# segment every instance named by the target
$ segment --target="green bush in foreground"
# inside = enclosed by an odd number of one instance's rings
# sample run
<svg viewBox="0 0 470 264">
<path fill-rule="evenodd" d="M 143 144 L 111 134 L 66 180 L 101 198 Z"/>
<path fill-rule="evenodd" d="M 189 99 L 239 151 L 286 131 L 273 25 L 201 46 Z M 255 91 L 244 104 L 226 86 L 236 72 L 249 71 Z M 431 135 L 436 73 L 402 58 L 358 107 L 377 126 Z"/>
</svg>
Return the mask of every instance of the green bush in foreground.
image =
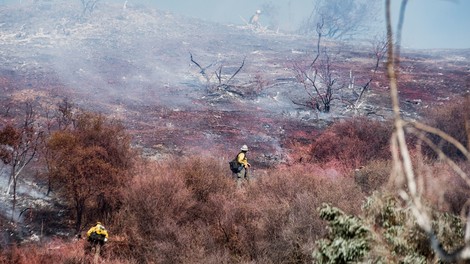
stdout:
<svg viewBox="0 0 470 264">
<path fill-rule="evenodd" d="M 348 215 L 337 208 L 324 204 L 320 210 L 320 217 L 328 222 L 329 232 L 325 238 L 316 242 L 317 246 L 312 255 L 317 263 L 420 263 L 427 263 L 439 261 L 430 247 L 429 241 L 426 235 L 417 225 L 408 208 L 404 208 L 399 205 L 397 199 L 392 196 L 375 193 L 368 197 L 364 205 L 361 217 Z M 463 233 L 464 226 L 460 218 L 452 214 L 436 212 L 433 216 L 433 226 L 437 236 L 444 249 L 451 252 L 464 244 Z"/>
<path fill-rule="evenodd" d="M 366 255 L 370 248 L 369 243 L 369 238 L 370 234 L 369 229 L 365 227 L 363 222 L 358 217 L 346 215 L 344 212 L 339 209 L 326 204 L 323 204 L 320 210 L 320 218 L 329 222 L 329 229 L 330 231 L 327 238 L 319 240 L 317 243 L 318 247 L 313 254 L 314 259 L 319 263 L 346 263 L 360 260 L 360 259 Z"/>
</svg>

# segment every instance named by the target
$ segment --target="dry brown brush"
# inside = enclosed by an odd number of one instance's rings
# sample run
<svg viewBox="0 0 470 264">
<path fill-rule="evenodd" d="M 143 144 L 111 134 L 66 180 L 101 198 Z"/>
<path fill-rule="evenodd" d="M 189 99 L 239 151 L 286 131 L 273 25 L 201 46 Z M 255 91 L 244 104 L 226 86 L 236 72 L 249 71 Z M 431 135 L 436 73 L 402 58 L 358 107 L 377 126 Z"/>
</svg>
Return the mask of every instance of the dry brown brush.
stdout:
<svg viewBox="0 0 470 264">
<path fill-rule="evenodd" d="M 132 259 L 140 263 L 154 262 L 159 263 L 301 263 L 310 263 L 315 240 L 325 234 L 324 224 L 319 218 L 317 209 L 322 202 L 329 202 L 351 213 L 359 213 L 362 194 L 351 177 L 320 168 L 313 170 L 311 165 L 298 165 L 283 169 L 270 171 L 264 176 L 258 178 L 242 189 L 237 189 L 224 161 L 214 158 L 189 157 L 170 160 L 162 162 L 149 162 L 140 164 L 134 182 L 129 187 L 121 214 L 113 224 L 114 236 L 119 237 L 119 242 L 109 246 L 111 256 Z"/>
<path fill-rule="evenodd" d="M 364 165 L 368 162 L 374 160 L 385 160 L 390 158 L 389 141 L 392 132 L 391 125 L 387 122 L 381 122 L 363 118 L 354 118 L 337 122 L 328 128 L 312 143 L 311 156 L 314 162 L 327 162 L 333 160 L 339 160 L 352 168 L 357 168 Z"/>
<path fill-rule="evenodd" d="M 470 96 L 453 100 L 447 104 L 441 106 L 437 106 L 429 111 L 426 116 L 426 120 L 430 126 L 443 131 L 454 138 L 465 146 L 469 147 L 470 117 Z M 462 152 L 454 145 L 444 140 L 440 137 L 434 134 L 429 134 L 431 141 L 436 145 L 450 158 L 460 160 L 464 160 L 466 159 Z M 423 149 L 426 155 L 435 159 L 438 158 L 438 154 L 429 147 L 426 144 Z"/>
</svg>

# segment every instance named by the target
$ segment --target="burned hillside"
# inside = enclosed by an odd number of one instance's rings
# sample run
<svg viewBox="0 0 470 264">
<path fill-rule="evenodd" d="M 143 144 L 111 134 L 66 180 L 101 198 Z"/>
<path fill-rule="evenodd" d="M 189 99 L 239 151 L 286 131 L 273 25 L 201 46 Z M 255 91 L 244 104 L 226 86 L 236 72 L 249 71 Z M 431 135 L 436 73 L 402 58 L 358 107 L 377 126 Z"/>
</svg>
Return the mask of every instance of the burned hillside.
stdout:
<svg viewBox="0 0 470 264">
<path fill-rule="evenodd" d="M 13 111 L 21 101 L 31 100 L 47 108 L 60 98 L 68 98 L 82 108 L 104 113 L 124 121 L 134 136 L 134 143 L 149 149 L 180 150 L 216 148 L 222 150 L 228 150 L 245 142 L 252 145 L 257 155 L 267 155 L 281 161 L 286 141 L 296 140 L 297 130 L 303 130 L 308 134 L 332 120 L 353 114 L 345 103 L 350 92 L 347 88 L 351 72 L 355 77 L 357 86 L 361 86 L 370 77 L 374 62 L 372 49 L 368 43 L 349 45 L 326 41 L 322 42 L 334 55 L 331 65 L 339 86 L 334 95 L 331 114 L 324 115 L 296 103 L 309 100 L 304 88 L 295 80 L 293 65 L 300 61 L 308 62 L 315 54 L 315 39 L 266 31 L 257 32 L 246 26 L 216 24 L 140 7 L 101 4 L 90 14 L 81 14 L 79 3 L 56 3 L 41 1 L 18 7 L 2 7 L 1 40 L 1 55 L 2 111 L 4 115 Z M 430 104 L 442 103 L 468 91 L 468 50 L 454 51 L 404 52 L 405 59 L 401 62 L 403 85 L 400 95 L 408 115 L 417 119 L 420 111 Z M 381 65 L 366 94 L 363 105 L 356 114 L 387 118 L 390 112 L 388 108 L 388 90 Z M 243 66 L 228 85 L 216 87 L 217 82 L 223 82 L 230 78 L 243 62 Z M 190 59 L 190 53 L 198 64 L 207 68 L 204 77 L 200 70 Z M 217 71 L 222 76 L 217 80 Z"/>
<path fill-rule="evenodd" d="M 42 143 L 32 161 L 21 173 L 15 199 L 5 191 L 9 186 L 11 162 L 6 154 L 14 148 L 1 143 L 0 184 L 1 213 L 6 219 L 0 223 L 2 234 L 0 247 L 20 241 L 30 242 L 53 236 L 71 238 L 97 217 L 90 212 L 109 206 L 102 216 L 108 220 L 113 239 L 110 249 L 113 258 L 129 258 L 143 263 L 155 256 L 157 262 L 182 263 L 223 263 L 258 261 L 294 263 L 311 262 L 313 247 L 327 232 L 317 210 L 325 202 L 345 210 L 344 214 L 361 214 L 361 202 L 376 190 L 385 190 L 391 171 L 390 157 L 391 109 L 389 84 L 385 71 L 386 54 L 375 41 L 349 42 L 268 30 L 247 25 L 224 25 L 186 17 L 137 5 L 114 5 L 100 1 L 93 9 L 84 10 L 79 1 L 44 0 L 9 6 L 0 4 L 0 134 L 7 127 L 24 126 L 27 135 Z M 406 120 L 419 120 L 432 109 L 443 108 L 454 114 L 465 102 L 452 105 L 470 92 L 470 50 L 412 50 L 404 48 L 397 63 L 401 113 Z M 98 170 L 96 181 L 126 177 L 126 182 L 112 179 L 111 192 L 93 193 L 98 199 L 84 203 L 90 211 L 83 218 L 63 198 L 72 191 L 53 189 L 49 172 L 64 164 L 58 162 L 80 154 L 92 160 L 113 157 L 104 147 L 93 152 L 75 143 L 80 139 L 95 148 L 105 136 L 111 141 L 131 144 L 124 163 L 134 164 L 111 176 Z M 454 213 L 468 197 L 468 188 L 461 186 L 450 169 L 438 163 L 424 165 L 445 175 L 429 184 L 424 193 L 444 211 Z M 250 147 L 250 160 L 255 176 L 255 183 L 242 190 L 235 189 L 227 165 L 244 143 Z M 76 114 L 93 117 L 117 130 L 93 130 L 97 125 L 83 125 L 90 130 L 77 131 Z M 65 132 L 57 136 L 55 150 L 61 156 L 49 156 L 51 137 L 56 131 Z M 149 246 L 137 230 L 149 226 L 153 245 Z M 370 201 L 378 201 L 369 213 L 374 216 L 387 198 L 372 196 Z M 9 222 L 12 203 L 21 214 L 15 223 Z M 454 194 L 441 187 L 453 181 L 459 188 Z M 68 246 L 77 248 L 82 244 L 74 240 Z M 121 131 L 117 137 L 105 131 Z M 55 171 L 56 178 L 68 170 Z M 439 111 L 436 120 L 447 117 Z M 23 122 L 28 113 L 33 122 Z M 140 243 L 136 250 L 133 237 Z M 461 129 L 454 128 L 455 134 L 460 135 Z M 61 151 L 69 146 L 70 153 Z"/>
</svg>

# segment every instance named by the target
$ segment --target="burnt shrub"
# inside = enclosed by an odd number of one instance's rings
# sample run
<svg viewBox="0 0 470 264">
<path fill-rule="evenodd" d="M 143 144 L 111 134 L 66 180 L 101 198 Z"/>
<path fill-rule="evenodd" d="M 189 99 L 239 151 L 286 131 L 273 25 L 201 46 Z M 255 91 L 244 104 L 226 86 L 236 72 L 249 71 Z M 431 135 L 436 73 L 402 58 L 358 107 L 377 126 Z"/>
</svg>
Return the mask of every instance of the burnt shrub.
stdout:
<svg viewBox="0 0 470 264">
<path fill-rule="evenodd" d="M 424 198 L 436 207 L 437 210 L 452 214 L 459 215 L 466 206 L 470 197 L 470 188 L 464 179 L 461 178 L 447 163 L 435 161 L 431 163 L 425 163 L 424 168 L 419 171 L 425 182 L 425 186 L 423 194 Z M 470 166 L 464 162 L 460 162 L 459 166 L 468 176 L 470 171 Z"/>
<path fill-rule="evenodd" d="M 467 98 L 452 102 L 435 108 L 430 111 L 426 117 L 425 117 L 430 126 L 437 128 L 443 131 L 454 138 L 466 147 L 469 148 L 469 135 L 468 135 L 470 128 L 470 95 Z M 465 160 L 464 156 L 453 144 L 449 143 L 438 136 L 433 134 L 428 135 L 432 142 L 438 146 L 449 158 L 460 160 Z M 425 145 L 422 149 L 426 156 L 436 159 L 439 156 L 431 148 Z"/>
<path fill-rule="evenodd" d="M 359 185 L 361 189 L 365 194 L 370 195 L 374 191 L 380 188 L 385 185 L 388 181 L 392 168 L 391 161 L 372 161 L 363 166 L 354 170 L 354 178 L 355 182 Z"/>
<path fill-rule="evenodd" d="M 195 199 L 200 202 L 204 203 L 208 202 L 211 195 L 227 193 L 233 189 L 232 183 L 229 178 L 224 176 L 227 172 L 227 166 L 213 158 L 188 157 L 180 160 L 175 160 L 172 164 L 172 170 L 176 173 L 182 176 L 186 187 L 190 189 Z"/>
<path fill-rule="evenodd" d="M 252 242 L 257 258 L 268 259 L 276 263 L 312 263 L 312 253 L 316 240 L 325 234 L 325 224 L 320 218 L 317 208 L 324 202 L 330 202 L 346 210 L 350 213 L 356 213 L 360 212 L 361 195 L 360 191 L 351 178 L 330 169 L 324 169 L 310 164 L 304 165 L 299 164 L 273 171 L 268 176 L 260 178 L 249 188 L 248 199 L 256 205 L 257 211 L 255 241 Z"/>
<path fill-rule="evenodd" d="M 73 211 L 75 220 L 75 231 L 78 233 L 85 223 L 98 220 L 109 221 L 120 206 L 122 189 L 126 187 L 130 181 L 133 151 L 130 147 L 130 137 L 120 122 L 108 119 L 102 115 L 84 112 L 78 115 L 74 127 L 54 132 L 47 140 L 47 148 L 50 155 L 49 159 L 50 179 L 56 191 Z"/>
<path fill-rule="evenodd" d="M 323 202 L 327 202 L 350 214 L 358 214 L 363 196 L 350 174 L 334 168 L 324 168 L 316 164 L 297 164 L 266 171 L 264 175 L 257 175 L 250 183 L 239 189 L 236 187 L 235 180 L 229 177 L 229 172 L 225 161 L 214 158 L 189 157 L 164 160 L 159 162 L 136 160 L 131 184 L 127 185 L 123 192 L 122 204 L 114 216 L 106 225 L 110 233 L 109 243 L 105 245 L 101 262 L 106 263 L 313 263 L 312 254 L 316 241 L 326 235 L 325 222 L 321 220 L 317 209 Z M 84 251 L 85 239 L 68 244 L 57 241 L 44 247 L 32 248 L 21 246 L 15 252 L 0 254 L 0 259 L 15 260 L 19 263 L 24 259 L 39 260 L 31 263 L 43 263 L 44 259 L 51 259 L 55 263 L 80 263 L 88 261 L 89 257 Z"/>
<path fill-rule="evenodd" d="M 4 250 L 0 250 L 0 263 L 31 264 L 56 263 L 73 264 L 94 263 L 92 254 L 85 254 L 83 249 L 86 242 L 85 240 L 75 240 L 51 239 L 53 240 L 42 241 L 41 243 L 33 242 L 26 242 L 20 245 L 14 245 Z M 99 258 L 99 263 L 108 264 L 129 264 L 136 263 L 125 259 L 118 259 L 103 255 Z M 106 249 L 108 245 L 103 248 Z"/>
<path fill-rule="evenodd" d="M 266 175 L 260 176 L 241 189 L 237 189 L 234 179 L 229 178 L 225 162 L 212 158 L 189 157 L 170 160 L 159 163 L 140 164 L 133 183 L 128 189 L 123 207 L 115 221 L 110 225 L 113 236 L 117 241 L 109 244 L 112 258 L 128 258 L 140 263 L 154 262 L 159 263 L 311 263 L 315 241 L 325 233 L 324 223 L 319 217 L 317 209 L 322 202 L 331 202 L 349 213 L 359 213 L 362 194 L 352 178 L 332 169 L 324 169 L 312 164 L 297 164 L 293 166 L 267 171 Z"/>
<path fill-rule="evenodd" d="M 159 166 L 152 165 L 141 169 L 126 194 L 124 201 L 124 209 L 121 213 L 119 222 L 114 223 L 114 227 L 127 244 L 120 252 L 114 252 L 114 254 L 125 256 L 129 256 L 135 259 L 140 263 L 145 263 L 156 261 L 159 263 L 167 263 L 172 262 L 177 263 L 181 262 L 180 257 L 176 252 L 184 252 L 189 240 L 188 236 L 183 231 L 184 227 L 182 225 L 188 217 L 188 211 L 196 202 L 192 199 L 190 191 L 186 188 L 182 178 L 172 174 L 168 166 L 163 165 Z"/>
<path fill-rule="evenodd" d="M 230 205 L 226 205 L 235 189 L 234 184 L 225 174 L 221 163 L 211 158 L 203 159 L 191 157 L 187 158 L 177 158 L 159 163 L 141 163 L 134 181 L 127 191 L 123 209 L 120 213 L 119 220 L 113 223 L 116 234 L 123 241 L 113 254 L 122 257 L 130 257 L 140 263 L 206 263 L 207 258 L 215 260 L 219 263 L 227 262 L 224 258 L 229 257 L 223 244 L 219 244 L 220 225 Z M 230 241 L 232 234 L 226 231 Z"/>
<path fill-rule="evenodd" d="M 327 162 L 333 160 L 339 160 L 352 166 L 357 167 L 369 161 L 376 159 L 386 159 L 390 158 L 389 144 L 392 131 L 392 126 L 390 122 L 381 122 L 372 120 L 365 118 L 353 118 L 335 123 L 323 132 L 312 144 L 311 155 L 314 162 Z"/>
</svg>

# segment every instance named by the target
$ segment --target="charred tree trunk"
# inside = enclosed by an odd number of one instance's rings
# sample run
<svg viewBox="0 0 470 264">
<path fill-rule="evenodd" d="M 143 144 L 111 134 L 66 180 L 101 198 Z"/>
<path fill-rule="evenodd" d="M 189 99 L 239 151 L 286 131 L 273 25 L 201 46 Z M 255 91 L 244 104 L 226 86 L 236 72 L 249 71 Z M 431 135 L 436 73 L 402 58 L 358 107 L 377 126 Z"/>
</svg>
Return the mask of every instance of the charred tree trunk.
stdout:
<svg viewBox="0 0 470 264">
<path fill-rule="evenodd" d="M 12 206 L 12 210 L 11 221 L 14 222 L 15 222 L 15 216 L 14 218 L 16 207 L 16 177 L 14 176 L 15 168 L 14 166 L 12 169 L 12 174 L 14 174 L 10 176 L 12 176 L 13 184 L 13 195 Z"/>
<path fill-rule="evenodd" d="M 85 201 L 82 199 L 78 199 L 76 202 L 75 211 L 76 209 L 76 215 L 75 228 L 75 232 L 78 234 L 80 231 L 82 223 L 83 216 L 85 209 Z"/>
<path fill-rule="evenodd" d="M 330 111 L 330 102 L 325 102 L 324 105 L 324 111 L 322 112 L 329 113 Z"/>
</svg>

